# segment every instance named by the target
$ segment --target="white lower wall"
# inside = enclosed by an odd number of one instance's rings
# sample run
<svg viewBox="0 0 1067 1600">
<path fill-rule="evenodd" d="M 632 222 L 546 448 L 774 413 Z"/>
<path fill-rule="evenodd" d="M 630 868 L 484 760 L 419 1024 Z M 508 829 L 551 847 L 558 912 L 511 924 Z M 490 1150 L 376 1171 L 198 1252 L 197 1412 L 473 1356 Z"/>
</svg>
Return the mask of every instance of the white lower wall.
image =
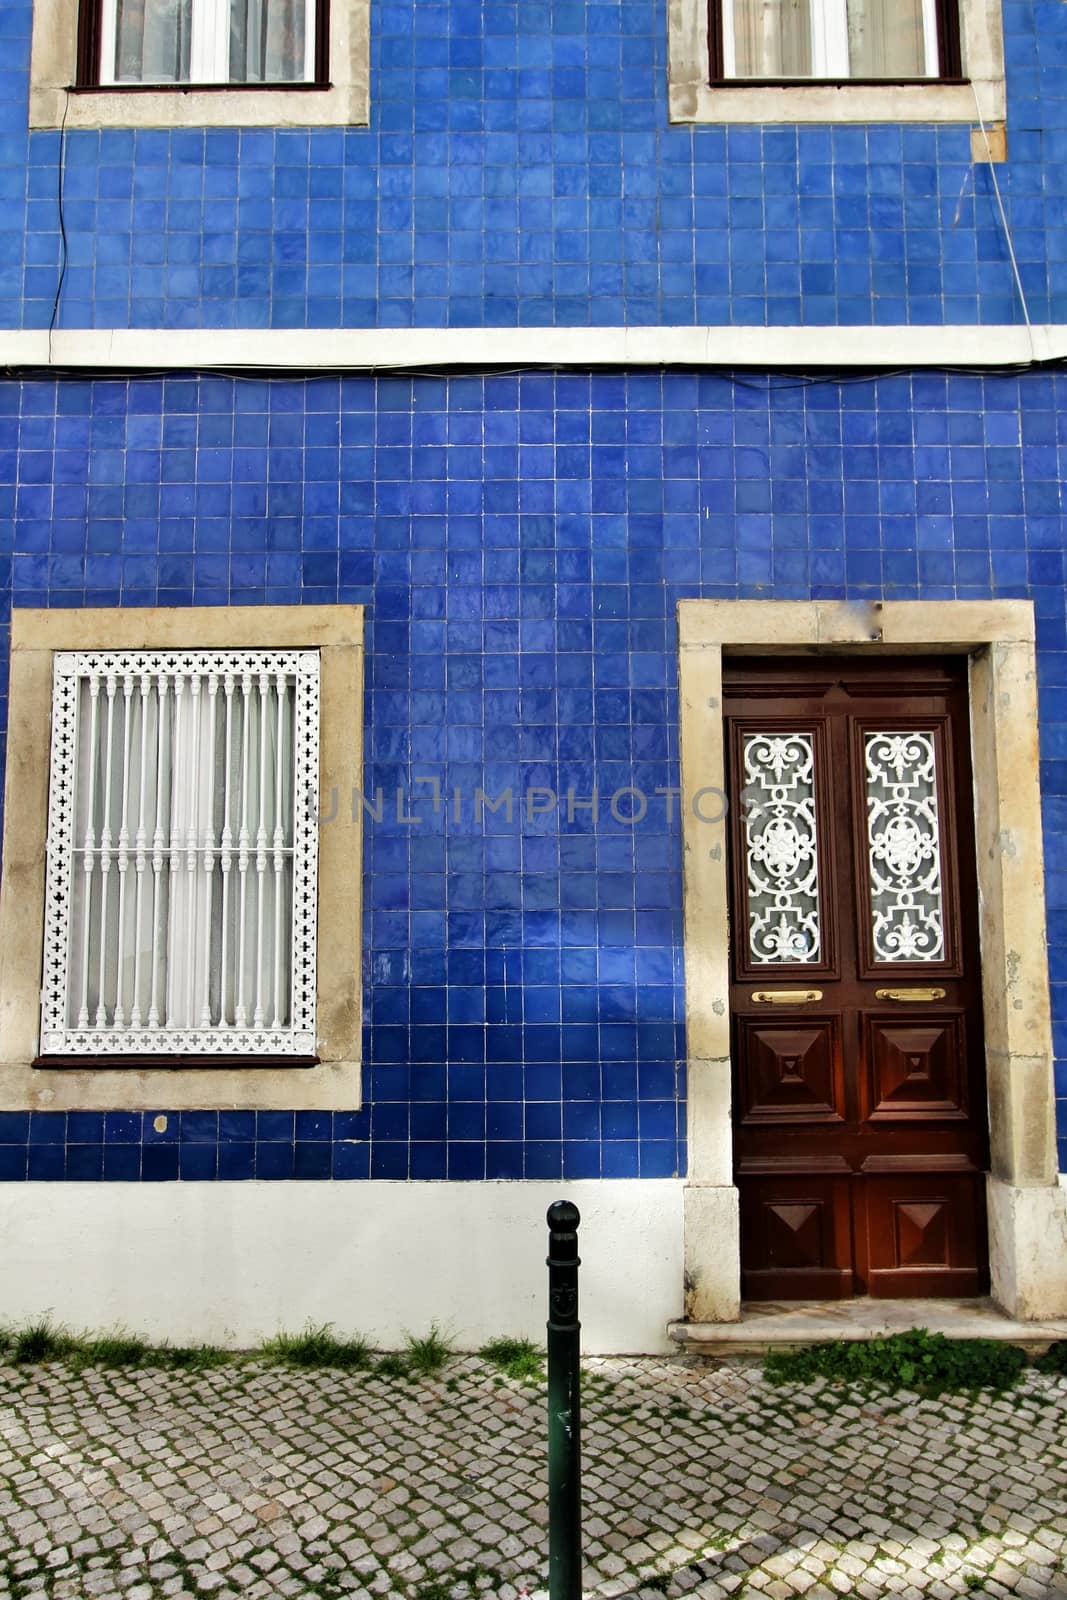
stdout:
<svg viewBox="0 0 1067 1600">
<path fill-rule="evenodd" d="M 120 1326 L 156 1340 L 246 1347 L 280 1330 L 297 1331 L 310 1319 L 391 1347 L 435 1322 L 467 1350 L 505 1332 L 543 1341 L 547 1298 L 545 1210 L 553 1200 L 568 1198 L 580 1207 L 582 1348 L 589 1353 L 658 1352 L 672 1349 L 664 1328 L 683 1311 L 683 1183 L 679 1180 L 589 1182 L 403 1182 L 11 1183 L 0 1185 L 0 1321 L 21 1323 L 44 1313 L 73 1328 L 99 1330 Z"/>
</svg>

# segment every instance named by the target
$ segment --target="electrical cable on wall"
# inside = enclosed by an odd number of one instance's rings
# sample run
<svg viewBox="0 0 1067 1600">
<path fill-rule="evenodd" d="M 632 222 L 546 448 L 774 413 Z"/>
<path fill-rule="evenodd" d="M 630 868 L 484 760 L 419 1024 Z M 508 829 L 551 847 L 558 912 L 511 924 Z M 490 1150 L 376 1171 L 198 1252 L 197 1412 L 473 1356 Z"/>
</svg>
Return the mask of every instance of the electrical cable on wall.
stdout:
<svg viewBox="0 0 1067 1600">
<path fill-rule="evenodd" d="M 57 182 L 57 202 L 60 237 L 60 261 L 48 333 L 48 359 L 49 369 L 53 364 L 53 337 L 58 318 L 61 296 L 68 267 L 68 246 L 65 222 L 64 190 L 67 121 L 71 98 L 69 87 L 65 92 L 65 98 L 60 130 Z"/>
<path fill-rule="evenodd" d="M 996 172 L 996 165 L 987 128 L 982 113 L 976 86 L 972 81 L 971 87 L 976 109 L 977 119 L 986 150 L 988 167 L 998 210 L 1026 326 L 1032 361 L 1037 362 L 1037 357 L 1032 324 L 1027 299 L 1014 248 L 1009 224 Z"/>
</svg>

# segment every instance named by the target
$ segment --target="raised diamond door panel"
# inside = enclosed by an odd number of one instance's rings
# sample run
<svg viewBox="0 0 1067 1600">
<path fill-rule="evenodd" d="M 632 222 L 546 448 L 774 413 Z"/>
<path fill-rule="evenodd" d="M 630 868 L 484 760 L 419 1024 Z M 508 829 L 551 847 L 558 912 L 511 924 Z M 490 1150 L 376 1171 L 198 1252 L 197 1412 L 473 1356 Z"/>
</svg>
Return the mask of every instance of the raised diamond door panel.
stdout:
<svg viewBox="0 0 1067 1600">
<path fill-rule="evenodd" d="M 919 1173 L 903 1175 L 872 1175 L 867 1178 L 864 1213 L 870 1292 L 881 1297 L 920 1297 L 931 1293 L 964 1297 L 981 1293 L 982 1277 L 977 1262 L 981 1242 L 974 1222 L 980 1214 L 984 1179 L 980 1174 Z"/>
<path fill-rule="evenodd" d="M 897 1022 L 869 1016 L 865 1019 L 870 1107 L 868 1114 L 870 1121 L 909 1119 L 965 1119 L 968 1112 L 968 1087 L 965 1050 L 965 1017 L 961 1014 L 946 1016 L 942 1014 L 907 1022 Z"/>
<path fill-rule="evenodd" d="M 818 1298 L 847 1298 L 853 1293 L 849 1179 L 827 1176 L 798 1177 L 786 1175 L 754 1178 L 742 1188 L 742 1229 L 745 1238 L 758 1242 L 745 1269 L 758 1298 L 793 1298 L 798 1284 L 813 1284 Z"/>
<path fill-rule="evenodd" d="M 743 1082 L 744 1102 L 738 1109 L 741 1120 L 748 1123 L 792 1121 L 842 1122 L 845 1114 L 845 1099 L 840 1042 L 835 1018 L 800 1023 L 743 1019 L 739 1024 L 744 1036 L 744 1050 L 748 1066 Z"/>
</svg>

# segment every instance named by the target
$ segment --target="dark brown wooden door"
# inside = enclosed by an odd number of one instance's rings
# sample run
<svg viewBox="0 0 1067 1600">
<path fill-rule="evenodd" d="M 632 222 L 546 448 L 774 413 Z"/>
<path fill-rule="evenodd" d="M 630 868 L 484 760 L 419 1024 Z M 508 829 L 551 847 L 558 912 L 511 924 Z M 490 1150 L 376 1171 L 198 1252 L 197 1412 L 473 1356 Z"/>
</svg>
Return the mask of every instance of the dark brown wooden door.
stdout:
<svg viewBox="0 0 1067 1600">
<path fill-rule="evenodd" d="M 741 1193 L 742 1294 L 757 1299 L 975 1295 L 988 1288 L 983 1175 L 988 1163 L 966 677 L 963 659 L 873 661 L 780 658 L 727 663 L 724 685 L 730 779 L 732 910 L 731 927 L 735 1171 Z"/>
</svg>

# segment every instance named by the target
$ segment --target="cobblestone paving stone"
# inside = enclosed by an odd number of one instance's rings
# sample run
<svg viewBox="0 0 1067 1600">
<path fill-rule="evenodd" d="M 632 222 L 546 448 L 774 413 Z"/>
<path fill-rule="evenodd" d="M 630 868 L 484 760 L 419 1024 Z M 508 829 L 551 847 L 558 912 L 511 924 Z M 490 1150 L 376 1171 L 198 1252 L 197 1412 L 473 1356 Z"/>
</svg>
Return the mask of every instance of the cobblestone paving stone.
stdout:
<svg viewBox="0 0 1067 1600">
<path fill-rule="evenodd" d="M 517 1599 L 545 1584 L 544 1390 L 500 1378 L 478 1357 L 455 1357 L 435 1379 L 282 1369 L 246 1362 L 199 1373 L 0 1367 L 0 1596 L 5 1600 L 333 1600 L 351 1593 L 419 1600 Z M 596 1359 L 584 1363 L 586 1592 L 604 1599 L 640 1593 L 647 1600 L 772 1600 L 986 1595 L 1067 1596 L 1067 1380 L 1030 1374 L 1010 1397 L 921 1401 L 905 1395 L 866 1401 L 820 1385 L 775 1391 L 753 1366 L 703 1366 L 679 1360 Z"/>
</svg>

